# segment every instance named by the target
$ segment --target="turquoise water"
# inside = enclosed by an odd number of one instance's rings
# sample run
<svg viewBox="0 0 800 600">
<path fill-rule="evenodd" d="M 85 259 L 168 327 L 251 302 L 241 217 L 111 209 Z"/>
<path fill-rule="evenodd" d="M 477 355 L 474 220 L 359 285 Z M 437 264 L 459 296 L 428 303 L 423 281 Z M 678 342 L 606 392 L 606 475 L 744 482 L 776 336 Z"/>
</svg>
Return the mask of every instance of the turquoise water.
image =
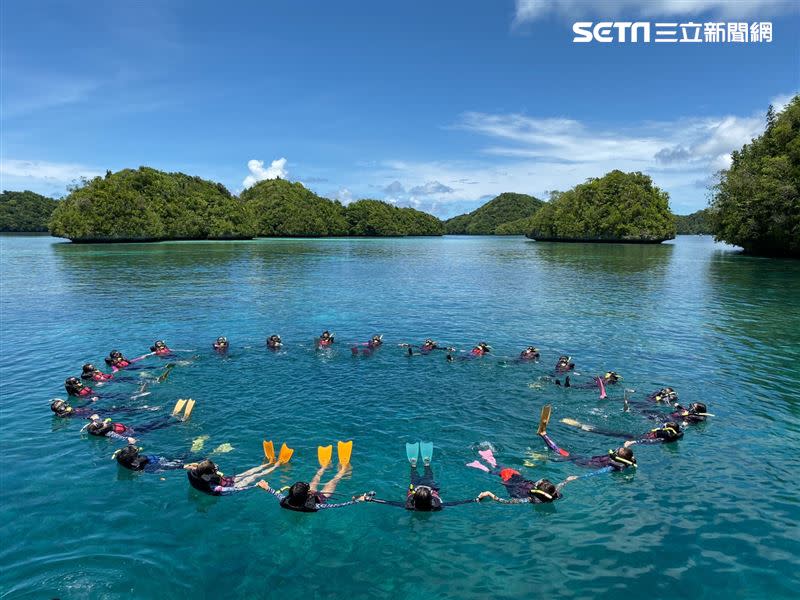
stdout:
<svg viewBox="0 0 800 600">
<path fill-rule="evenodd" d="M 748 258 L 705 237 L 685 237 L 660 246 L 555 245 L 510 238 L 308 240 L 84 246 L 42 237 L 2 237 L 2 402 L 0 406 L 0 592 L 4 597 L 157 598 L 300 595 L 316 598 L 620 597 L 795 598 L 800 564 L 800 367 L 800 262 Z M 368 490 L 401 500 L 408 484 L 404 442 L 426 439 L 435 441 L 434 467 L 446 501 L 469 497 L 484 489 L 503 492 L 496 478 L 465 467 L 481 444 L 491 443 L 500 462 L 557 482 L 580 468 L 548 461 L 535 432 L 540 406 L 549 401 L 555 408 L 549 432 L 561 445 L 578 454 L 602 454 L 616 442 L 558 424 L 564 416 L 637 433 L 653 427 L 643 416 L 622 411 L 619 388 L 604 402 L 594 392 L 560 389 L 541 381 L 561 353 L 571 355 L 584 375 L 616 369 L 638 396 L 671 384 L 684 402 L 705 401 L 716 418 L 690 429 L 677 445 L 639 447 L 637 473 L 585 478 L 565 488 L 565 499 L 552 506 L 466 505 L 427 515 L 369 503 L 310 515 L 284 511 L 260 489 L 216 499 L 192 492 L 183 473 L 131 474 L 109 460 L 116 445 L 107 440 L 81 438 L 79 421 L 56 421 L 48 409 L 49 399 L 63 395 L 63 379 L 117 347 L 130 357 L 141 353 L 158 337 L 194 358 L 137 402 L 169 408 L 179 396 L 198 400 L 191 422 L 141 437 L 146 451 L 169 456 L 185 451 L 197 436 L 208 434 L 207 450 L 227 441 L 236 449 L 215 459 L 230 474 L 260 462 L 262 438 L 288 442 L 296 451 L 291 464 L 268 478 L 274 487 L 313 476 L 317 445 L 354 439 L 353 470 L 338 486 L 342 498 Z M 427 336 L 465 348 L 484 339 L 499 356 L 448 364 L 440 354 L 407 359 L 395 343 L 420 341 Z M 353 358 L 345 342 L 364 340 L 382 332 L 387 345 L 372 357 Z M 528 343 L 538 345 L 544 357 L 539 365 L 504 363 Z M 314 353 L 312 340 L 323 328 L 334 331 L 340 344 L 332 352 Z M 210 344 L 219 335 L 228 335 L 233 349 L 226 359 L 212 354 Z M 287 351 L 268 354 L 263 341 L 271 332 L 283 335 Z M 117 382 L 105 389 L 132 390 L 135 383 Z M 150 360 L 148 371 L 155 374 L 162 361 Z"/>
</svg>

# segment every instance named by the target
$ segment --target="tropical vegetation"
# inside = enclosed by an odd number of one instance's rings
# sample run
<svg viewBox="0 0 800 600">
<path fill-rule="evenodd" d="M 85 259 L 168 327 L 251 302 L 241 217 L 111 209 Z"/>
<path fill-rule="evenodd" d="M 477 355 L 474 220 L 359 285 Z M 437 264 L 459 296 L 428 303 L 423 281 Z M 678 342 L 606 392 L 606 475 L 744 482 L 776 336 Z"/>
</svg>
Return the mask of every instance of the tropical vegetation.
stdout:
<svg viewBox="0 0 800 600">
<path fill-rule="evenodd" d="M 54 199 L 27 190 L 22 192 L 10 191 L 3 191 L 0 195 L 0 231 L 7 232 L 46 232 L 48 220 L 58 204 Z"/>
<path fill-rule="evenodd" d="M 677 234 L 682 235 L 693 235 L 708 234 L 712 233 L 709 213 L 709 209 L 702 209 L 688 215 L 675 215 Z"/>
<path fill-rule="evenodd" d="M 525 234 L 530 228 L 520 229 L 523 224 L 522 220 L 530 217 L 537 212 L 544 202 L 530 195 L 517 193 L 506 192 L 499 195 L 472 212 L 454 217 L 444 222 L 447 234 L 490 235 L 498 234 L 502 235 Z"/>
<path fill-rule="evenodd" d="M 769 107 L 765 132 L 732 154 L 731 167 L 721 172 L 710 207 L 712 229 L 716 239 L 742 247 L 748 253 L 800 257 L 800 95 L 796 95 L 779 114 Z"/>
<path fill-rule="evenodd" d="M 536 240 L 559 241 L 587 241 L 652 243 L 674 238 L 676 231 L 675 219 L 670 211 L 668 194 L 654 185 L 650 177 L 639 172 L 625 173 L 616 169 L 600 178 L 593 178 L 565 192 L 553 192 L 550 200 L 534 216 L 528 237 Z"/>
</svg>

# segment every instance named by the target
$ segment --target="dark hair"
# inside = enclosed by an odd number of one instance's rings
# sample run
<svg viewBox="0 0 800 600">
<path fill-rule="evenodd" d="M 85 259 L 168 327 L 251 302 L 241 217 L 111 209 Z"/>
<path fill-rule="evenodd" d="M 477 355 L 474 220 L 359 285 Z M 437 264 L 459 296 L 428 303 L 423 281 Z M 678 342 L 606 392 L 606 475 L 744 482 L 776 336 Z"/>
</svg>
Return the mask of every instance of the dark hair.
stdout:
<svg viewBox="0 0 800 600">
<path fill-rule="evenodd" d="M 703 403 L 697 402 L 689 405 L 688 410 L 694 413 L 707 413 L 707 406 Z"/>
<path fill-rule="evenodd" d="M 96 369 L 93 364 L 89 363 L 87 363 L 83 365 L 82 370 L 84 373 L 91 373 L 95 371 Z"/>
<path fill-rule="evenodd" d="M 433 496 L 431 488 L 424 486 L 420 486 L 415 489 L 413 496 L 413 501 L 414 509 L 418 511 L 431 511 L 433 507 Z"/>
<path fill-rule="evenodd" d="M 622 447 L 614 452 L 615 455 L 621 458 L 636 463 L 633 451 L 627 447 Z"/>
<path fill-rule="evenodd" d="M 55 398 L 51 403 L 50 408 L 55 414 L 59 416 L 68 412 L 69 404 L 64 400 L 59 398 Z M 56 408 L 58 404 L 61 408 Z"/>
<path fill-rule="evenodd" d="M 657 437 L 664 439 L 671 440 L 679 439 L 682 435 L 682 430 L 679 424 L 675 422 L 665 422 L 657 431 Z M 670 432 L 665 430 L 672 429 L 675 433 Z"/>
<path fill-rule="evenodd" d="M 286 503 L 295 508 L 314 508 L 316 505 L 316 494 L 310 493 L 310 486 L 308 482 L 297 481 L 289 489 L 286 499 Z"/>
<path fill-rule="evenodd" d="M 112 423 L 107 421 L 94 420 L 88 425 L 87 430 L 91 435 L 99 436 L 103 436 L 112 431 L 113 427 Z"/>
<path fill-rule="evenodd" d="M 532 487 L 529 493 L 530 497 L 538 499 L 539 502 L 554 502 L 559 496 L 557 488 L 553 483 L 546 479 L 542 479 L 536 483 L 534 487 Z M 544 492 L 544 494 L 538 493 L 536 492 Z"/>
<path fill-rule="evenodd" d="M 140 449 L 133 445 L 128 445 L 116 453 L 116 459 L 119 464 L 126 468 L 133 470 L 143 470 L 148 461 L 147 458 L 140 455 Z"/>
<path fill-rule="evenodd" d="M 209 459 L 205 459 L 199 462 L 193 471 L 196 475 L 201 477 L 206 476 L 216 475 L 218 470 L 217 466 L 214 462 Z"/>
</svg>

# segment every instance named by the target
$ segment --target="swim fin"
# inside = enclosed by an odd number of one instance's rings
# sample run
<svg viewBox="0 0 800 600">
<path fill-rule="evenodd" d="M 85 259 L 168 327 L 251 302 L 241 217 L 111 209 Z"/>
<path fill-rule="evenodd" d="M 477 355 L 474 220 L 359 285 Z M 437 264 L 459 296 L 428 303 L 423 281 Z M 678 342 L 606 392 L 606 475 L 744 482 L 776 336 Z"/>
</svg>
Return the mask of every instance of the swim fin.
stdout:
<svg viewBox="0 0 800 600">
<path fill-rule="evenodd" d="M 162 374 L 157 378 L 157 383 L 161 383 L 166 380 L 169 375 L 174 367 L 175 367 L 175 363 L 168 363 L 165 367 L 165 368 Z"/>
<path fill-rule="evenodd" d="M 321 467 L 326 467 L 330 464 L 332 455 L 332 444 L 327 446 L 318 446 L 318 461 Z"/>
<path fill-rule="evenodd" d="M 590 432 L 594 431 L 595 429 L 593 426 L 584 424 L 576 420 L 568 418 L 563 418 L 565 419 L 561 419 L 561 422 L 567 425 L 578 428 L 585 431 Z"/>
<path fill-rule="evenodd" d="M 264 440 L 262 443 L 264 454 L 268 464 L 275 462 L 275 456 L 274 445 L 272 441 L 268 441 Z"/>
<path fill-rule="evenodd" d="M 186 406 L 184 412 L 183 419 L 184 421 L 188 420 L 192 412 L 195 405 L 195 401 L 193 399 L 189 399 L 186 404 Z"/>
<path fill-rule="evenodd" d="M 420 449 L 420 445 L 417 441 L 417 443 L 406 443 L 406 451 L 408 460 L 412 467 L 416 467 L 418 461 Z"/>
<path fill-rule="evenodd" d="M 432 442 L 420 442 L 420 447 L 423 463 L 426 467 L 431 464 L 434 447 Z"/>
<path fill-rule="evenodd" d="M 285 464 L 289 462 L 293 454 L 294 450 L 290 448 L 283 442 L 279 453 L 278 460 L 281 464 Z"/>
<path fill-rule="evenodd" d="M 549 422 L 551 416 L 552 408 L 551 404 L 547 404 L 542 407 L 538 430 L 537 433 L 540 435 L 546 433 L 546 428 Z"/>
<path fill-rule="evenodd" d="M 208 435 L 203 435 L 194 439 L 191 446 L 191 452 L 198 452 L 203 449 L 205 441 L 206 441 L 211 437 Z"/>
<path fill-rule="evenodd" d="M 172 416 L 178 416 L 183 410 L 188 400 L 184 399 L 178 399 L 176 403 L 172 412 Z"/>
<path fill-rule="evenodd" d="M 467 467 L 470 467 L 478 469 L 488 473 L 490 469 L 477 460 L 471 462 L 466 464 Z"/>
<path fill-rule="evenodd" d="M 350 463 L 350 459 L 352 452 L 353 443 L 352 440 L 346 442 L 338 441 L 337 448 L 337 455 L 339 460 L 339 464 L 343 467 L 347 467 Z"/>
</svg>

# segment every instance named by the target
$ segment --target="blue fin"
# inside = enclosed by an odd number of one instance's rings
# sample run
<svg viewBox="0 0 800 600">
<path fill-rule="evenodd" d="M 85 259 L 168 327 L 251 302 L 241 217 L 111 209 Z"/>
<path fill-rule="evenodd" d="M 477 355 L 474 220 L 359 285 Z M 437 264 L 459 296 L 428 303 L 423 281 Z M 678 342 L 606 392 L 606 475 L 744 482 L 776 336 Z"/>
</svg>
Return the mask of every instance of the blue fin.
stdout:
<svg viewBox="0 0 800 600">
<path fill-rule="evenodd" d="M 434 448 L 433 442 L 420 442 L 421 453 L 424 466 L 430 465 Z"/>
<path fill-rule="evenodd" d="M 408 460 L 412 467 L 416 467 L 417 462 L 419 457 L 420 445 L 419 443 L 406 443 L 406 452 Z"/>
</svg>

